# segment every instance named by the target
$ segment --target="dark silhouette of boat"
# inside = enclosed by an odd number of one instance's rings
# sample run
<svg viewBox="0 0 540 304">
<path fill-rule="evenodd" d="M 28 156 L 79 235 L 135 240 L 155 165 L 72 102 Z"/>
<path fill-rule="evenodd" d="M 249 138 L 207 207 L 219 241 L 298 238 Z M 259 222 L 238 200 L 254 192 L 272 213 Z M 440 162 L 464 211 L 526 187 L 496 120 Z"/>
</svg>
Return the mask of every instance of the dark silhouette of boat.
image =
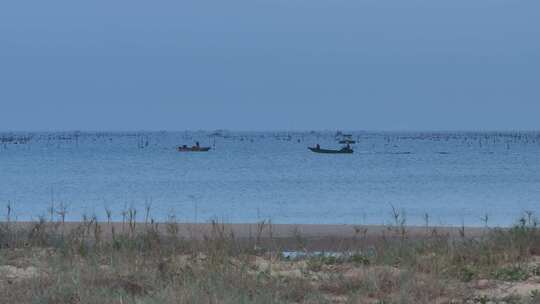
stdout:
<svg viewBox="0 0 540 304">
<path fill-rule="evenodd" d="M 178 152 L 206 152 L 210 150 L 212 148 L 208 147 L 201 147 L 197 141 L 196 145 L 189 147 L 186 145 L 178 146 L 177 149 Z"/>
<path fill-rule="evenodd" d="M 178 153 L 179 152 L 206 152 L 210 150 L 212 148 L 208 147 L 187 147 L 181 146 L 177 148 Z"/>
<path fill-rule="evenodd" d="M 323 149 L 318 146 L 314 147 L 308 147 L 308 149 L 315 153 L 332 154 L 351 154 L 354 152 L 353 149 L 347 146 L 344 147 L 338 150 L 330 149 Z"/>
</svg>

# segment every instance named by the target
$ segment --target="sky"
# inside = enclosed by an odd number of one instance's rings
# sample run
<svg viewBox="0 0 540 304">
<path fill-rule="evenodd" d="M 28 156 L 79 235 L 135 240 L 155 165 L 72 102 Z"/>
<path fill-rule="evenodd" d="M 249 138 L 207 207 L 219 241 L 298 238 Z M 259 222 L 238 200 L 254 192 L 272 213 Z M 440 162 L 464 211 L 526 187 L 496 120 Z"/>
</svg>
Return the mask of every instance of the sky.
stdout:
<svg viewBox="0 0 540 304">
<path fill-rule="evenodd" d="M 0 131 L 105 130 L 336 130 L 540 130 L 540 0 L 171 0 L 46 0 L 2 0 L 0 4 Z"/>
</svg>

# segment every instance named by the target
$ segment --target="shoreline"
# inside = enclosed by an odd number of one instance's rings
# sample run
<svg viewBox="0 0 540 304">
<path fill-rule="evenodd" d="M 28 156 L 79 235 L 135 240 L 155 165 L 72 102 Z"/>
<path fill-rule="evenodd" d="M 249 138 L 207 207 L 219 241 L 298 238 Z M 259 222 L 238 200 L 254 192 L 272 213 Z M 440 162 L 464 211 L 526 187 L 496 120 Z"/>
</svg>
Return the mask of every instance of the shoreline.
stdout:
<svg viewBox="0 0 540 304">
<path fill-rule="evenodd" d="M 492 227 L 484 228 L 480 227 L 434 226 L 419 226 L 413 225 L 409 226 L 381 225 L 322 224 L 277 224 L 265 222 L 257 223 L 184 223 L 156 222 L 152 223 L 138 222 L 97 222 L 104 235 L 110 237 L 113 230 L 117 233 L 127 233 L 133 230 L 137 233 L 143 232 L 149 228 L 155 228 L 161 234 L 165 234 L 174 225 L 179 237 L 200 239 L 210 235 L 214 229 L 219 228 L 223 233 L 232 234 L 237 238 L 263 237 L 286 238 L 301 236 L 307 238 L 330 238 L 379 237 L 395 234 L 397 230 L 404 230 L 408 237 L 425 237 L 434 233 L 456 237 L 463 233 L 470 237 L 477 237 L 494 228 L 505 229 L 509 227 Z M 54 226 L 58 229 L 64 229 L 66 233 L 82 226 L 95 225 L 94 222 L 71 221 L 63 223 L 56 221 L 54 222 L 45 222 L 46 225 Z M 28 228 L 39 223 L 38 221 L 18 221 L 9 223 L 11 227 L 18 229 Z M 8 224 L 4 221 L 0 221 L 0 225 Z"/>
</svg>

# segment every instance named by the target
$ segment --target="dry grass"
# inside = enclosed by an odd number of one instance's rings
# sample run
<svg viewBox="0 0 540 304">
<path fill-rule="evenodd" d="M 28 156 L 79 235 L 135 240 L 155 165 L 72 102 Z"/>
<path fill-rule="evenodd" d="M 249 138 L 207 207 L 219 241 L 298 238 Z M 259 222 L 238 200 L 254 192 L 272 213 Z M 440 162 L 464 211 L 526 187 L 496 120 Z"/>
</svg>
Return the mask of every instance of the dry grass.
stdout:
<svg viewBox="0 0 540 304">
<path fill-rule="evenodd" d="M 530 213 L 511 229 L 492 229 L 480 237 L 454 237 L 432 230 L 423 237 L 409 237 L 405 222 L 396 217 L 396 223 L 377 238 L 356 237 L 344 243 L 343 252 L 285 258 L 281 253 L 284 246 L 292 241 L 298 242 L 297 248 L 308 248 L 310 240 L 297 233 L 288 240 L 261 235 L 262 228 L 257 230 L 255 237 L 247 239 L 238 238 L 219 223 L 213 223 L 211 231 L 202 239 L 186 239 L 179 236 L 175 222 L 164 223 L 166 234 L 155 222 L 138 223 L 134 221 L 135 210 L 127 212 L 124 231 L 111 231 L 104 237 L 103 225 L 94 217 L 85 217 L 77 228 L 65 230 L 63 221 L 52 222 L 42 219 L 29 228 L 22 228 L 7 221 L 0 225 L 0 303 L 101 303 L 304 303 L 486 303 L 490 300 L 512 303 L 540 303 L 540 269 L 540 231 Z M 144 225 L 144 229 L 137 229 L 136 225 Z M 266 222 L 259 225 L 272 225 Z"/>
</svg>

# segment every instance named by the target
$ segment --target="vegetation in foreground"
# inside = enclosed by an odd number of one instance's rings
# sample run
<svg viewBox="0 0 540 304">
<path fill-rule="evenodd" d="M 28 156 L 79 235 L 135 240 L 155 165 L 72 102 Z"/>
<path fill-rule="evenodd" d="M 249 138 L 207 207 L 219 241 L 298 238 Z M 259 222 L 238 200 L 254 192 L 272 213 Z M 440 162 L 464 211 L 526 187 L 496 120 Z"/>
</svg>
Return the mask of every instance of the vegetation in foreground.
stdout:
<svg viewBox="0 0 540 304">
<path fill-rule="evenodd" d="M 265 222 L 259 223 L 256 237 L 239 239 L 218 223 L 213 223 L 211 232 L 202 239 L 188 239 L 180 237 L 178 224 L 173 221 L 160 224 L 166 226 L 165 234 L 156 223 L 127 221 L 121 231 L 109 231 L 106 238 L 101 224 L 94 218 L 84 218 L 77 228 L 66 231 L 62 222 L 40 220 L 27 229 L 5 220 L 0 227 L 0 303 L 64 304 L 88 303 L 149 303 L 381 303 L 540 303 L 540 231 L 532 214 L 528 214 L 511 229 L 489 229 L 481 236 L 469 237 L 463 232 L 457 237 L 441 233 L 428 226 L 424 237 L 410 236 L 403 220 L 396 213 L 396 224 L 388 226 L 384 234 L 376 238 L 368 239 L 359 227 L 356 231 L 357 236 L 342 243 L 347 244 L 340 252 L 309 252 L 305 250 L 310 241 L 298 235 L 294 238 L 297 251 L 285 254 L 285 240 L 271 237 L 271 224 Z M 134 229 L 135 225 L 144 226 L 144 229 Z"/>
</svg>

